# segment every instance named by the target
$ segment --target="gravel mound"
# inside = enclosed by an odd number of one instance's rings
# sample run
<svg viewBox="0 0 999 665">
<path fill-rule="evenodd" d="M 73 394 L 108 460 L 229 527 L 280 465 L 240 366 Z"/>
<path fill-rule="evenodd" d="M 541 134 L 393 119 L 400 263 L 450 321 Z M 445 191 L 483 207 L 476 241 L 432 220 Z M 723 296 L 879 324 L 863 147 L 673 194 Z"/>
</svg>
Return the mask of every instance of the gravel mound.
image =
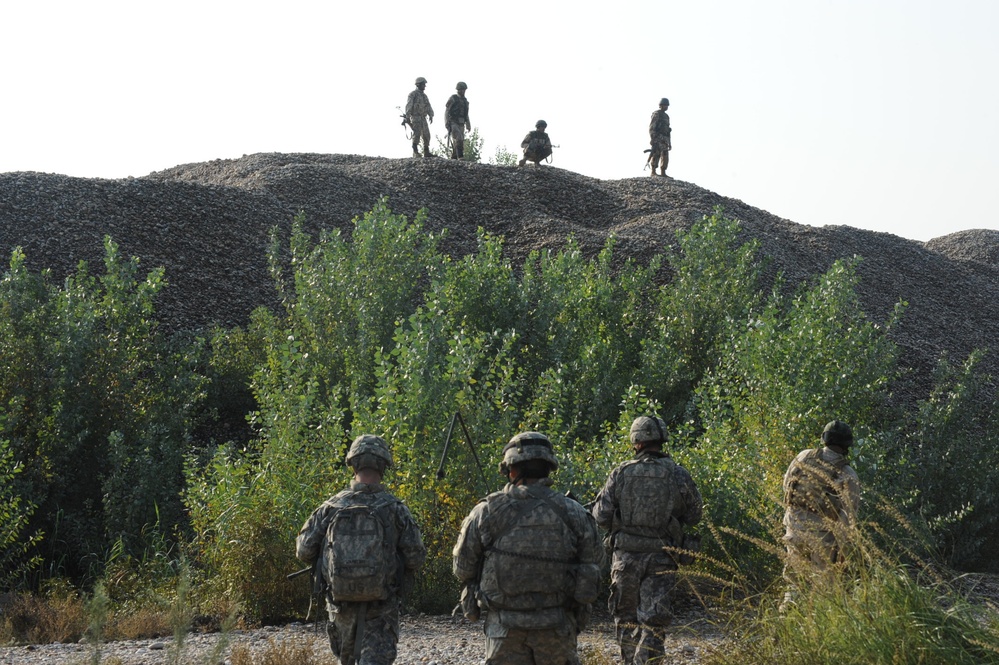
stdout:
<svg viewBox="0 0 999 665">
<path fill-rule="evenodd" d="M 369 210 L 380 196 L 388 196 L 392 211 L 413 217 L 421 207 L 429 210 L 428 229 L 449 231 L 442 248 L 455 256 L 474 251 L 477 227 L 505 237 L 507 251 L 516 263 L 536 248 L 561 248 L 571 234 L 587 254 L 596 254 L 611 233 L 618 238 L 617 256 L 646 260 L 675 242 L 675 233 L 719 207 L 742 223 L 745 238 L 756 238 L 771 263 L 771 276 L 780 270 L 790 286 L 812 278 L 843 256 L 862 255 L 860 294 L 867 314 L 881 322 L 900 299 L 910 304 L 902 325 L 892 334 L 903 349 L 903 363 L 915 370 L 905 389 L 924 396 L 930 369 L 943 351 L 960 360 L 976 347 L 987 347 L 999 339 L 999 231 L 966 230 L 924 243 L 846 226 L 807 227 L 680 180 L 646 177 L 606 182 L 554 167 L 514 168 L 437 159 L 390 159 L 352 155 L 262 153 L 236 159 L 181 165 L 143 177 L 118 180 L 90 179 L 27 172 L 0 174 L 0 250 L 7 258 L 14 247 L 22 246 L 33 269 L 50 268 L 58 279 L 84 260 L 101 269 L 103 235 L 111 235 L 124 254 L 138 256 L 146 268 L 164 266 L 170 285 L 160 297 L 160 316 L 170 329 L 243 324 L 254 307 L 277 305 L 266 262 L 269 229 L 276 226 L 286 237 L 296 212 L 304 212 L 309 233 L 336 228 L 349 232 L 353 218 Z M 991 354 L 985 368 L 996 376 L 999 364 Z"/>
</svg>

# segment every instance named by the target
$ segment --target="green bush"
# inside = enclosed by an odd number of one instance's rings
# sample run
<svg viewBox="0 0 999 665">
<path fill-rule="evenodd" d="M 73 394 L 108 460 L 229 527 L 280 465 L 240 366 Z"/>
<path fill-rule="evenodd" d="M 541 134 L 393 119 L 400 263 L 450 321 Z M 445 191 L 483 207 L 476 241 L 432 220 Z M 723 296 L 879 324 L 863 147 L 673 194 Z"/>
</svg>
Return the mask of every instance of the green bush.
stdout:
<svg viewBox="0 0 999 665">
<path fill-rule="evenodd" d="M 155 297 L 165 284 L 161 268 L 140 278 L 138 260 L 121 258 L 115 243 L 105 238 L 104 275 L 92 276 L 84 263 L 59 286 L 47 271 L 36 275 L 27 270 L 23 252 L 14 250 L 9 269 L 0 281 L 0 412 L 7 414 L 0 435 L 9 440 L 14 462 L 24 468 L 14 481 L 15 491 L 25 504 L 37 506 L 26 532 L 46 534 L 37 549 L 49 574 L 61 572 L 77 578 L 97 569 L 113 541 L 123 537 L 131 548 L 141 549 L 144 526 L 158 523 L 168 532 L 185 521 L 180 491 L 183 486 L 183 456 L 191 445 L 189 431 L 203 391 L 203 378 L 195 371 L 201 343 L 162 336 L 153 317 Z"/>
</svg>

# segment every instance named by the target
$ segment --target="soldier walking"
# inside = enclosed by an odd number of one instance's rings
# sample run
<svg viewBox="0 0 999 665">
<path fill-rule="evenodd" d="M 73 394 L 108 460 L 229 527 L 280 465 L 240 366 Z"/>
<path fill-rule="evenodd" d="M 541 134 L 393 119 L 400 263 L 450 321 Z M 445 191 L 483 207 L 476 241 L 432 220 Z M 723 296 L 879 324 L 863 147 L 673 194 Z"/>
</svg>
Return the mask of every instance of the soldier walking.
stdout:
<svg viewBox="0 0 999 665">
<path fill-rule="evenodd" d="M 848 529 L 854 527 L 861 494 L 859 478 L 846 459 L 853 442 L 852 429 L 845 423 L 835 419 L 826 425 L 821 435 L 822 446 L 801 451 L 790 464 L 783 479 L 785 542 L 787 557 L 784 574 L 789 586 L 782 604 L 783 609 L 795 601 L 798 585 L 832 574 L 835 565 L 843 562 Z"/>
<path fill-rule="evenodd" d="M 552 490 L 549 475 L 559 467 L 548 438 L 539 432 L 524 432 L 514 437 L 504 448 L 500 470 L 508 479 L 506 486 L 478 503 L 464 521 L 453 554 L 453 572 L 463 585 L 462 608 L 467 619 L 478 620 L 480 611 L 485 611 L 486 665 L 566 665 L 578 663 L 575 640 L 588 618 L 590 608 L 598 593 L 603 552 L 594 520 L 578 502 Z"/>
<path fill-rule="evenodd" d="M 666 177 L 666 171 L 669 161 L 669 152 L 671 148 L 671 136 L 670 119 L 666 112 L 670 106 L 668 98 L 662 98 L 658 109 L 652 115 L 649 127 L 651 146 L 651 152 L 650 157 L 652 170 L 650 175 L 655 176 L 661 159 L 661 175 Z"/>
<path fill-rule="evenodd" d="M 363 435 L 354 439 L 345 461 L 355 471 L 350 486 L 325 502 L 308 518 L 297 537 L 296 556 L 309 565 L 321 557 L 320 567 L 327 586 L 328 634 L 332 652 L 342 665 L 390 665 L 396 659 L 402 598 L 412 585 L 416 571 L 424 564 L 426 553 L 420 531 L 407 507 L 385 489 L 381 482 L 384 472 L 394 461 L 385 439 L 372 435 Z"/>
<path fill-rule="evenodd" d="M 415 82 L 417 88 L 409 93 L 405 109 L 405 113 L 413 130 L 412 148 L 414 157 L 420 157 L 418 149 L 421 138 L 423 142 L 423 157 L 428 159 L 431 155 L 429 146 L 430 138 L 430 132 L 428 122 L 432 124 L 434 115 L 428 96 L 424 92 L 428 81 L 423 77 L 418 77 Z"/>
<path fill-rule="evenodd" d="M 459 81 L 456 86 L 456 93 L 451 96 L 447 102 L 445 115 L 447 128 L 452 144 L 452 152 L 450 156 L 453 159 L 464 159 L 464 147 L 465 131 L 472 131 L 469 116 L 469 102 L 465 97 L 467 86 L 465 82 Z"/>
<path fill-rule="evenodd" d="M 519 166 L 523 167 L 527 161 L 533 161 L 537 167 L 541 161 L 545 159 L 552 154 L 552 145 L 549 137 L 546 132 L 547 124 L 544 120 L 538 120 L 536 124 L 536 130 L 528 133 L 522 141 L 521 146 L 524 151 L 524 156 L 519 162 Z"/>
<path fill-rule="evenodd" d="M 665 423 L 658 417 L 643 416 L 636 419 L 630 428 L 630 440 L 636 455 L 613 470 L 595 501 L 592 511 L 598 525 L 609 532 L 612 546 L 611 587 L 608 605 L 615 622 L 617 637 L 624 665 L 642 665 L 665 658 L 664 635 L 673 618 L 670 596 L 676 584 L 677 561 L 664 547 L 684 547 L 683 526 L 697 525 L 702 515 L 702 499 L 694 482 L 687 470 L 675 463 L 663 449 L 665 438 Z"/>
</svg>

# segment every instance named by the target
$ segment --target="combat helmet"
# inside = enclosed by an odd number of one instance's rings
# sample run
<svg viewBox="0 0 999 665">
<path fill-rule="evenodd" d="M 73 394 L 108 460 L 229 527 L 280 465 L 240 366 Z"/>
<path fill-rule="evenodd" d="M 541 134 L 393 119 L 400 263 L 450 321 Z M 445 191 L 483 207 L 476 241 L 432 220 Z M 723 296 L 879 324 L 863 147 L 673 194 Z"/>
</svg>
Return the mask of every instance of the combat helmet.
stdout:
<svg viewBox="0 0 999 665">
<path fill-rule="evenodd" d="M 832 445 L 844 448 L 849 448 L 853 443 L 853 436 L 851 428 L 844 422 L 837 420 L 833 420 L 827 424 L 823 430 L 821 437 L 822 442 L 826 445 Z"/>
<path fill-rule="evenodd" d="M 468 88 L 467 84 L 463 81 L 459 81 L 456 86 L 456 90 L 463 90 Z"/>
<path fill-rule="evenodd" d="M 503 459 L 500 463 L 499 468 L 501 474 L 508 475 L 510 469 L 513 465 L 531 460 L 540 459 L 548 463 L 551 471 L 557 470 L 559 466 L 558 461 L 554 455 L 552 445 L 548 437 L 539 432 L 529 431 L 515 435 L 503 448 Z"/>
<path fill-rule="evenodd" d="M 670 103 L 668 99 L 668 98 L 663 97 L 665 98 L 662 98 L 659 104 L 660 106 L 665 105 L 667 105 L 667 107 Z"/>
<path fill-rule="evenodd" d="M 415 83 L 416 85 L 425 84 L 427 83 L 427 80 L 423 77 L 420 77 L 416 78 Z"/>
<path fill-rule="evenodd" d="M 547 127 L 547 123 L 545 120 L 541 119 L 536 122 L 536 128 L 545 128 Z"/>
<path fill-rule="evenodd" d="M 633 445 L 648 443 L 662 444 L 665 440 L 666 423 L 660 418 L 651 416 L 642 416 L 635 419 L 632 424 L 630 430 L 630 440 Z"/>
<path fill-rule="evenodd" d="M 393 465 L 393 459 L 387 443 L 384 439 L 375 435 L 365 434 L 357 437 L 352 443 L 346 457 L 346 463 L 356 471 L 365 468 L 373 468 L 383 473 L 385 469 Z"/>
</svg>

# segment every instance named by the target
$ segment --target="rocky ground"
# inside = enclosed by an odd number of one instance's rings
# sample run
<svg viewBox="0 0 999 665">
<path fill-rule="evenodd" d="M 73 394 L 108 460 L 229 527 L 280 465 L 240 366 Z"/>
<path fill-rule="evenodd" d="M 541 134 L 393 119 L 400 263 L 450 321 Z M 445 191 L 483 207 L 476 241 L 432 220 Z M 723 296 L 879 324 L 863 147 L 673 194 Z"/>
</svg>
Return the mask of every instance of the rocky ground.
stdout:
<svg viewBox="0 0 999 665">
<path fill-rule="evenodd" d="M 58 279 L 85 259 L 98 271 L 103 257 L 101 238 L 109 234 L 126 254 L 141 257 L 143 267 L 164 266 L 170 286 L 161 296 L 159 314 L 169 328 L 243 324 L 254 307 L 277 305 L 266 257 L 269 229 L 276 228 L 286 236 L 296 212 L 304 212 L 307 230 L 317 235 L 321 229 L 351 230 L 351 219 L 371 209 L 379 197 L 386 196 L 393 211 L 412 216 L 425 207 L 429 231 L 449 230 L 442 248 L 455 256 L 475 251 L 477 227 L 506 237 L 506 252 L 518 263 L 534 249 L 559 249 L 572 234 L 587 254 L 597 253 L 611 233 L 618 239 L 617 256 L 643 261 L 675 244 L 675 233 L 720 206 L 743 224 L 745 238 L 758 240 L 772 276 L 779 270 L 791 286 L 825 271 L 837 258 L 863 255 L 859 292 L 866 312 L 874 321 L 884 321 L 898 300 L 910 303 L 902 325 L 892 333 L 903 350 L 903 364 L 914 369 L 906 388 L 924 397 L 930 370 L 943 351 L 960 360 L 975 348 L 993 346 L 999 337 L 999 231 L 965 228 L 975 220 L 955 220 L 955 233 L 923 243 L 847 226 L 808 227 L 679 180 L 644 177 L 612 181 L 594 179 L 554 167 L 516 168 L 442 160 L 387 159 L 354 155 L 268 154 L 178 166 L 143 177 L 117 180 L 87 179 L 40 173 L 0 173 L 0 254 L 8 258 L 14 246 L 22 246 L 33 269 L 50 268 Z M 984 369 L 999 377 L 999 353 L 987 357 Z"/>
<path fill-rule="evenodd" d="M 233 650 L 249 649 L 259 663 L 265 652 L 288 646 L 307 647 L 315 654 L 315 663 L 333 663 L 325 636 L 312 624 L 297 624 L 246 631 L 236 631 L 224 636 L 217 633 L 192 634 L 185 640 L 179 659 L 172 639 L 122 641 L 101 645 L 101 662 L 107 665 L 151 665 L 165 663 L 179 663 L 204 665 L 231 664 Z M 483 661 L 484 647 L 481 623 L 457 622 L 448 616 L 405 615 L 402 622 L 397 665 L 466 665 Z M 679 617 L 668 638 L 667 650 L 675 663 L 698 664 L 704 652 L 721 642 L 721 633 L 705 620 L 704 613 L 693 611 Z M 48 665 L 92 662 L 95 654 L 94 646 L 85 644 L 51 644 L 47 645 L 0 648 L 0 665 Z M 579 640 L 582 663 L 590 665 L 609 665 L 618 661 L 612 623 L 605 617 L 598 617 Z"/>
</svg>

